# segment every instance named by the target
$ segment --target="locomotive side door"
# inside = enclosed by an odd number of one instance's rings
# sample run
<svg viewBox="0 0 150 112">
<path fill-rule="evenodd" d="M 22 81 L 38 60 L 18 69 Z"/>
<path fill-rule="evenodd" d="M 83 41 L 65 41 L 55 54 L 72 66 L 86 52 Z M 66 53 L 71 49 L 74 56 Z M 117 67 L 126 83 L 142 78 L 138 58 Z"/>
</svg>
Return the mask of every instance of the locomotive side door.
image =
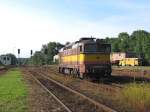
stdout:
<svg viewBox="0 0 150 112">
<path fill-rule="evenodd" d="M 81 58 L 80 55 L 83 51 L 83 46 L 81 45 L 79 45 L 78 50 L 78 56 L 77 54 L 78 58 L 77 56 L 78 64 L 79 65 L 80 65 L 80 61 L 83 61 L 79 59 Z"/>
<path fill-rule="evenodd" d="M 79 43 L 78 43 L 76 51 L 76 67 L 78 71 L 80 68 L 80 51 L 82 47 Z"/>
<path fill-rule="evenodd" d="M 78 46 L 77 51 L 77 65 L 79 68 L 80 61 L 79 63 L 80 59 L 80 46 Z"/>
</svg>

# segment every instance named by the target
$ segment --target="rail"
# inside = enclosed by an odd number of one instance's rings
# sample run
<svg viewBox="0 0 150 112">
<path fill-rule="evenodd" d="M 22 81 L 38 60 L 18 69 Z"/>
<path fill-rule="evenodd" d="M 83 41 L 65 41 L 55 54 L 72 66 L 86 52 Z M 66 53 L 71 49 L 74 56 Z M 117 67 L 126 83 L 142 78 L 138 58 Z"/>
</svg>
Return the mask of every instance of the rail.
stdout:
<svg viewBox="0 0 150 112">
<path fill-rule="evenodd" d="M 52 79 L 51 78 L 44 75 L 40 75 L 42 74 L 39 75 L 46 79 L 54 83 L 62 88 L 64 88 L 64 89 L 69 91 L 70 92 L 75 94 L 85 99 L 86 100 L 87 100 L 99 108 L 107 112 L 118 112 L 116 110 L 112 109 L 111 108 L 96 101 L 88 97 L 83 94 L 76 91 L 60 83 Z M 61 102 L 61 105 L 62 103 L 59 99 L 59 102 Z M 55 95 L 54 96 L 58 99 Z M 47 91 L 49 91 L 48 88 Z M 69 108 L 68 109 L 69 111 Z"/>
<path fill-rule="evenodd" d="M 53 97 L 56 101 L 64 107 L 67 112 L 72 112 L 71 109 L 70 109 L 58 98 L 57 97 L 56 95 L 55 95 L 42 84 L 36 77 L 31 74 L 31 77 L 44 89 Z"/>
</svg>

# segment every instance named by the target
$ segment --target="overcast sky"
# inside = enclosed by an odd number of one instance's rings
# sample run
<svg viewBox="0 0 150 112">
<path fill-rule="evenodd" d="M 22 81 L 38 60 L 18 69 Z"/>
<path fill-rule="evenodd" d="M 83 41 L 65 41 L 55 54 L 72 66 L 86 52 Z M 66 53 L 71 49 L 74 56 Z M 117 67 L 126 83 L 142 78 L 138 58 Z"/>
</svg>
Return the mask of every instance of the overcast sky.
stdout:
<svg viewBox="0 0 150 112">
<path fill-rule="evenodd" d="M 68 41 L 72 42 L 79 39 L 81 37 L 90 36 L 99 37 L 97 38 L 113 37 L 117 36 L 119 32 L 128 32 L 130 35 L 132 31 L 139 29 L 143 29 L 147 31 L 150 31 L 150 0 L 0 0 L 0 54 L 9 53 L 13 53 L 17 54 L 17 49 L 20 48 L 21 50 L 21 57 L 30 57 L 30 49 L 36 50 L 40 50 L 42 45 L 47 43 L 51 41 L 55 41 L 57 42 L 64 43 Z"/>
</svg>

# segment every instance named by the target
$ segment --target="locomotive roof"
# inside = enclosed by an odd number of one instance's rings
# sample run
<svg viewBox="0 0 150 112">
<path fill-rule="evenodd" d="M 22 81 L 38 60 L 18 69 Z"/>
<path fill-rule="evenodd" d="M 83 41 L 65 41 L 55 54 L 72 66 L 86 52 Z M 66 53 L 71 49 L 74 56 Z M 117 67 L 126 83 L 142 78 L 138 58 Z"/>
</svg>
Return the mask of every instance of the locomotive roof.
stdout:
<svg viewBox="0 0 150 112">
<path fill-rule="evenodd" d="M 72 43 L 67 45 L 60 50 L 61 51 L 65 50 L 66 49 L 76 48 L 78 46 L 82 44 L 83 44 L 90 43 L 88 44 L 92 43 L 90 44 L 94 43 L 98 43 L 105 44 L 107 43 L 104 43 L 103 39 L 98 39 L 94 38 L 90 37 L 92 38 L 84 37 L 82 38 L 80 38 L 79 41 L 76 41 Z"/>
</svg>

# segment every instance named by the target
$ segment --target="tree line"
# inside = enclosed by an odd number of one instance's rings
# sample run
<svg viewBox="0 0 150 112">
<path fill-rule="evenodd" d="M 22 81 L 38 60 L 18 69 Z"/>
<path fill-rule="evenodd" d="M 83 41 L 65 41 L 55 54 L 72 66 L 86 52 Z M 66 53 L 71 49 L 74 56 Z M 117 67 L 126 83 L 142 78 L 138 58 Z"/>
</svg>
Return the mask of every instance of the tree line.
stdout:
<svg viewBox="0 0 150 112">
<path fill-rule="evenodd" d="M 142 30 L 135 30 L 137 31 L 133 31 L 133 32 L 130 36 L 127 32 L 123 32 L 119 33 L 117 37 L 108 37 L 104 39 L 104 41 L 111 44 L 112 48 L 112 52 L 133 52 L 140 56 L 148 63 L 150 63 L 150 33 L 146 31 Z M 53 56 L 57 54 L 58 54 L 59 49 L 60 49 L 65 46 L 64 45 L 58 42 L 50 42 L 47 44 L 43 45 L 40 51 L 36 51 L 29 61 L 30 64 L 40 65 L 49 64 L 53 64 Z"/>
<path fill-rule="evenodd" d="M 49 42 L 48 44 L 42 45 L 42 47 L 40 51 L 36 51 L 33 56 L 32 56 L 30 60 L 28 60 L 28 63 L 31 64 L 38 65 L 53 64 L 53 59 L 54 55 L 58 54 L 58 52 L 63 46 L 64 48 L 64 45 L 58 42 Z"/>
<path fill-rule="evenodd" d="M 132 52 L 136 53 L 138 57 L 140 57 L 145 60 L 146 63 L 150 63 L 150 33 L 146 31 L 142 30 L 135 30 L 137 31 L 133 31 L 131 35 L 130 35 L 126 32 L 119 33 L 118 37 L 112 38 L 107 37 L 105 40 L 106 42 L 111 44 L 112 48 L 112 52 Z"/>
</svg>

